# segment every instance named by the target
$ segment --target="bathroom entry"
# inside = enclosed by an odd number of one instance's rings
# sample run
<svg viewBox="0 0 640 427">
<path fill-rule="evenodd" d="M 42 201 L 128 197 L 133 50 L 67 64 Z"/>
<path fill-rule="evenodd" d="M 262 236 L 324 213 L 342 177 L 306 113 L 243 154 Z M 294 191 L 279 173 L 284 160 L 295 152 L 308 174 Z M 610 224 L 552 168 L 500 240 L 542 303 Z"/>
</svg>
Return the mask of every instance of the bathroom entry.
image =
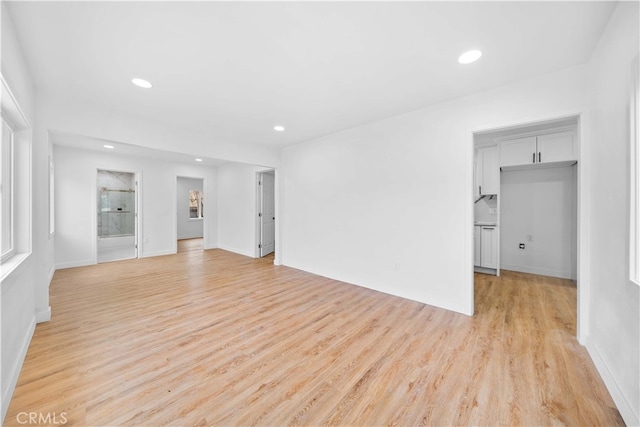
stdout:
<svg viewBox="0 0 640 427">
<path fill-rule="evenodd" d="M 97 175 L 97 263 L 136 258 L 138 257 L 137 244 L 137 181 L 134 173 L 102 170 L 98 170 Z"/>
</svg>

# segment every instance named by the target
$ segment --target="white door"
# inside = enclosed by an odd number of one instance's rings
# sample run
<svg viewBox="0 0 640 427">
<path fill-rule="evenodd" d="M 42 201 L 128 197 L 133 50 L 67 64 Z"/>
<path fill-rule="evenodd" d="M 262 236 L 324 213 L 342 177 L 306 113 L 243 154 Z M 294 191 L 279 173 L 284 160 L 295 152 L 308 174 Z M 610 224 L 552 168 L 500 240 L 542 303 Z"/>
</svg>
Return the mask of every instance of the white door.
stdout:
<svg viewBox="0 0 640 427">
<path fill-rule="evenodd" d="M 260 240 L 260 255 L 261 257 L 274 252 L 275 246 L 275 177 L 273 172 L 261 173 L 259 185 L 260 187 L 260 223 L 261 227 Z"/>
</svg>

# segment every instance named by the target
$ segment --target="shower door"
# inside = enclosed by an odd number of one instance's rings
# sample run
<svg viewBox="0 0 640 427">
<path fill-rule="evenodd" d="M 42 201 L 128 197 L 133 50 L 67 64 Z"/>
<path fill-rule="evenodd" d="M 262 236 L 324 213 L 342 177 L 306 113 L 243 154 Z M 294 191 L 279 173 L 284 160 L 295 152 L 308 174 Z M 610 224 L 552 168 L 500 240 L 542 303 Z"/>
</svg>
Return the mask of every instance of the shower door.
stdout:
<svg viewBox="0 0 640 427">
<path fill-rule="evenodd" d="M 137 258 L 137 185 L 136 178 L 134 173 L 98 170 L 97 181 L 97 262 L 104 262 Z"/>
</svg>

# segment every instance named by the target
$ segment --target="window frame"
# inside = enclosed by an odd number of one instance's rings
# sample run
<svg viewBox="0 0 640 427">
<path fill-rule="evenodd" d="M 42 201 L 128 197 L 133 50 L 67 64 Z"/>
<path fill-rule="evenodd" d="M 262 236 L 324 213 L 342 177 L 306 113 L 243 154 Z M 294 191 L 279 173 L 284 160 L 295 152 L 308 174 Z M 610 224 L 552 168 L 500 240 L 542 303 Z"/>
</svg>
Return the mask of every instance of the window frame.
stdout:
<svg viewBox="0 0 640 427">
<path fill-rule="evenodd" d="M 4 114 L 0 111 L 0 119 L 2 122 L 3 129 L 2 131 L 4 136 L 4 126 L 6 126 L 10 132 L 9 151 L 9 193 L 7 198 L 4 178 L 5 170 L 1 166 L 2 173 L 0 177 L 1 197 L 0 205 L 2 206 L 2 214 L 4 214 L 4 203 L 9 202 L 9 225 L 8 229 L 9 235 L 9 247 L 7 251 L 1 248 L 0 258 L 0 262 L 4 262 L 10 258 L 16 253 L 15 242 L 15 152 L 15 128 Z M 6 232 L 3 220 L 2 229 L 2 235 L 3 239 Z M 4 137 L 3 135 L 2 146 L 2 151 L 4 154 Z M 1 154 L 2 166 L 4 166 L 4 158 Z"/>
<path fill-rule="evenodd" d="M 630 183 L 629 188 L 629 275 L 630 281 L 640 286 L 640 54 L 631 62 L 630 97 L 630 132 L 629 179 Z"/>
<path fill-rule="evenodd" d="M 189 203 L 188 207 L 189 211 L 189 220 L 203 220 L 203 198 L 202 191 L 198 190 L 193 190 L 189 190 Z M 192 212 L 191 209 L 192 195 L 194 192 L 196 196 L 197 210 L 197 217 L 191 217 Z"/>
</svg>

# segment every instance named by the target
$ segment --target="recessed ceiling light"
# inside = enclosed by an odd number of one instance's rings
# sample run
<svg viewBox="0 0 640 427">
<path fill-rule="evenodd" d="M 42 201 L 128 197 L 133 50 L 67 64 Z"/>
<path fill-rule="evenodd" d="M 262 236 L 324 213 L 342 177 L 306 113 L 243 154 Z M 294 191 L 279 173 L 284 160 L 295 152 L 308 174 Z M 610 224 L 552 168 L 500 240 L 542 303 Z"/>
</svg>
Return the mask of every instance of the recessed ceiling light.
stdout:
<svg viewBox="0 0 640 427">
<path fill-rule="evenodd" d="M 102 147 L 109 149 L 114 149 L 114 146 L 110 145 L 105 145 Z"/>
<path fill-rule="evenodd" d="M 458 62 L 462 64 L 468 64 L 474 62 L 479 59 L 482 55 L 482 52 L 478 50 L 471 50 L 464 53 L 459 57 Z"/>
<path fill-rule="evenodd" d="M 274 126 L 274 130 L 280 132 L 284 131 L 285 130 L 284 126 L 279 125 L 275 125 L 277 126 Z"/>
<path fill-rule="evenodd" d="M 142 88 L 151 88 L 152 86 L 152 84 L 146 80 L 138 78 L 135 78 L 131 80 L 133 84 Z"/>
<path fill-rule="evenodd" d="M 196 158 L 195 161 L 197 162 L 201 162 L 204 160 L 200 158 Z"/>
</svg>

